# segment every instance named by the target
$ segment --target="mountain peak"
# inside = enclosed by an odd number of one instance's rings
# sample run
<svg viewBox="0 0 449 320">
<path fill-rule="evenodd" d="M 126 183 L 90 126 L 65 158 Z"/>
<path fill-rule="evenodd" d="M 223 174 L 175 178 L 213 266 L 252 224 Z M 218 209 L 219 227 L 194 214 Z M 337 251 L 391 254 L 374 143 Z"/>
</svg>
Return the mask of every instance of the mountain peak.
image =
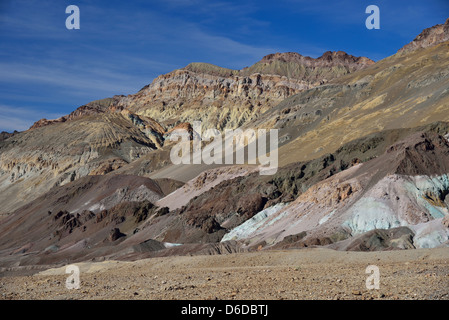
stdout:
<svg viewBox="0 0 449 320">
<path fill-rule="evenodd" d="M 267 63 L 277 60 L 284 62 L 300 61 L 304 57 L 300 54 L 295 52 L 288 52 L 282 53 L 279 52 L 275 53 L 269 54 L 263 57 L 260 62 L 264 62 Z"/>
<path fill-rule="evenodd" d="M 397 53 L 401 53 L 410 52 L 422 48 L 430 47 L 449 40 L 449 17 L 444 24 L 438 24 L 432 27 L 424 29 L 414 40 L 400 49 Z"/>
<path fill-rule="evenodd" d="M 346 65 L 350 64 L 354 64 L 369 65 L 374 63 L 374 61 L 366 57 L 357 57 L 349 54 L 343 51 L 326 51 L 324 54 L 315 60 L 319 61 L 323 61 L 330 62 L 338 64 L 342 64 Z"/>
<path fill-rule="evenodd" d="M 189 64 L 185 67 L 181 69 L 184 70 L 191 71 L 197 73 L 202 73 L 219 76 L 226 77 L 231 76 L 237 73 L 239 71 L 231 69 L 221 67 L 208 63 L 194 62 Z"/>
<path fill-rule="evenodd" d="M 289 63 L 290 62 L 300 63 L 308 66 L 316 64 L 316 63 L 321 64 L 324 62 L 330 63 L 341 64 L 354 63 L 371 64 L 375 62 L 370 59 L 365 57 L 356 57 L 347 53 L 343 51 L 325 51 L 321 56 L 317 58 L 313 58 L 306 56 L 300 54 L 295 52 L 275 53 L 264 56 L 260 62 L 261 63 L 271 63 L 275 61 L 285 62 Z"/>
</svg>

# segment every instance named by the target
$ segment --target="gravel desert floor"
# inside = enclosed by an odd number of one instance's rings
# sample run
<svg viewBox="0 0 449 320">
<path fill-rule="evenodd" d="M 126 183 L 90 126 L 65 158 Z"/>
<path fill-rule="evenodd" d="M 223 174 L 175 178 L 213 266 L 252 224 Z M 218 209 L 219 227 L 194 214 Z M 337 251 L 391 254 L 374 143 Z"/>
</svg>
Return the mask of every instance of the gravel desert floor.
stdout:
<svg viewBox="0 0 449 320">
<path fill-rule="evenodd" d="M 66 280 L 70 275 L 65 273 L 66 267 L 50 269 L 31 275 L 15 275 L 11 271 L 0 279 L 0 299 L 40 299 L 111 300 L 115 299 L 188 300 L 263 300 L 357 299 L 370 300 L 374 299 L 403 300 L 449 300 L 449 248 L 444 248 L 378 252 L 343 252 L 317 248 L 311 249 L 268 251 L 208 256 L 182 256 L 146 259 L 132 262 L 118 261 L 88 262 L 76 263 L 79 268 L 80 289 L 67 289 Z M 375 273 L 370 273 L 366 268 L 372 265 L 377 266 L 379 271 L 379 287 L 372 289 L 368 288 Z"/>
</svg>

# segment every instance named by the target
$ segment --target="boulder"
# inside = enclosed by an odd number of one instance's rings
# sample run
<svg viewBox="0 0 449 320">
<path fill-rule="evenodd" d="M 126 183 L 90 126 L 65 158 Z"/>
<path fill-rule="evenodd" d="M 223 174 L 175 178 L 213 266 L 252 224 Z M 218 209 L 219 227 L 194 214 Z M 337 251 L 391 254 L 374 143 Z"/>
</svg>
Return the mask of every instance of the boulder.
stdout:
<svg viewBox="0 0 449 320">
<path fill-rule="evenodd" d="M 119 228 L 116 228 L 112 229 L 109 235 L 108 239 L 111 241 L 115 241 L 119 239 L 119 238 L 126 237 L 126 235 L 121 232 Z"/>
</svg>

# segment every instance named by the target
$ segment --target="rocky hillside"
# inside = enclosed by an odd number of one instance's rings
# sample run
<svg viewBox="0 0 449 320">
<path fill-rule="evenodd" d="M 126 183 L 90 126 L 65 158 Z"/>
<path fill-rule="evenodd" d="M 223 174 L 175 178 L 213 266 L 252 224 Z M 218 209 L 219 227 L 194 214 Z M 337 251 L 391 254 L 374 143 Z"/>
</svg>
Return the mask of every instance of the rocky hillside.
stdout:
<svg viewBox="0 0 449 320">
<path fill-rule="evenodd" d="M 421 128 L 392 130 L 370 135 L 347 144 L 335 152 L 314 160 L 292 164 L 282 168 L 273 176 L 261 176 L 252 166 L 233 166 L 207 170 L 185 184 L 165 179 L 159 180 L 124 174 L 108 174 L 101 176 L 88 176 L 54 188 L 36 200 L 20 208 L 4 219 L 0 227 L 0 265 L 4 267 L 17 265 L 46 264 L 65 260 L 78 261 L 89 259 L 131 259 L 178 254 L 207 254 L 275 248 L 323 246 L 346 250 L 379 250 L 395 248 L 419 248 L 440 246 L 448 240 L 447 216 L 449 185 L 446 173 L 449 169 L 449 142 L 441 134 L 449 132 L 449 123 L 436 123 Z"/>
<path fill-rule="evenodd" d="M 435 247 L 449 244 L 449 232 L 444 217 L 448 216 L 449 195 L 449 141 L 440 135 L 433 133 L 416 133 L 392 145 L 380 156 L 365 163 L 357 164 L 320 182 L 315 184 L 291 203 L 268 207 L 246 222 L 230 231 L 222 240 L 243 240 L 248 246 L 303 247 L 318 245 L 325 245 L 338 249 L 373 250 L 398 248 L 402 249 Z M 391 230 L 391 234 L 380 231 L 374 234 L 373 230 Z M 377 238 L 377 242 L 372 242 L 373 238 Z"/>
<path fill-rule="evenodd" d="M 321 57 L 314 59 L 295 53 L 279 53 L 266 56 L 259 62 L 250 67 L 239 70 L 232 70 L 220 68 L 212 65 L 197 63 L 191 64 L 184 68 L 156 78 L 152 83 L 134 95 L 124 98 L 123 104 L 130 110 L 136 114 L 149 116 L 165 123 L 203 121 L 206 128 L 214 127 L 218 129 L 231 128 L 237 128 L 256 118 L 261 113 L 273 107 L 286 98 L 303 90 L 325 83 L 334 78 L 366 67 L 374 62 L 366 58 L 357 58 L 342 52 L 327 52 Z"/>
<path fill-rule="evenodd" d="M 78 108 L 70 114 L 54 120 L 41 119 L 28 130 L 0 143 L 0 189 L 2 193 L 0 200 L 5 201 L 0 213 L 12 212 L 27 199 L 35 198 L 54 187 L 87 175 L 104 174 L 118 169 L 163 146 L 166 134 L 175 127 L 183 125 L 185 121 L 203 120 L 206 127 L 215 126 L 219 128 L 236 128 L 261 114 L 290 95 L 333 78 L 365 67 L 373 62 L 366 58 L 357 58 L 342 52 L 328 52 L 317 60 L 294 53 L 276 54 L 265 57 L 253 66 L 242 70 L 230 70 L 207 64 L 195 63 L 157 78 L 152 83 L 133 95 L 108 98 L 91 102 Z M 167 150 L 161 150 L 149 164 L 136 170 L 148 173 L 169 162 Z M 18 192 L 21 197 L 11 197 Z"/>
<path fill-rule="evenodd" d="M 372 250 L 421 248 L 447 245 L 448 236 L 449 152 L 449 42 L 430 41 L 419 50 L 404 51 L 375 63 L 340 52 L 329 52 L 316 59 L 290 53 L 268 55 L 251 67 L 237 70 L 196 63 L 159 77 L 136 94 L 94 101 L 59 119 L 39 121 L 29 130 L 11 135 L 2 134 L 0 141 L 0 265 L 9 267 L 19 264 L 41 264 L 90 259 L 126 259 L 177 254 L 217 253 L 276 248 L 323 246 L 344 250 Z M 275 175 L 261 176 L 255 166 L 172 165 L 169 159 L 170 145 L 165 139 L 174 127 L 187 128 L 193 135 L 192 120 L 202 120 L 207 128 L 279 128 L 279 168 Z M 430 38 L 440 26 L 426 32 Z"/>
<path fill-rule="evenodd" d="M 309 89 L 286 99 L 268 111 L 251 124 L 253 128 L 279 128 L 279 136 L 284 141 L 279 153 L 284 155 L 280 160 L 281 165 L 302 160 L 309 160 L 333 151 L 343 144 L 362 136 L 387 129 L 416 127 L 437 121 L 449 121 L 449 42 L 445 42 L 404 54 L 397 54 L 382 60 L 358 72 L 337 78 L 324 85 Z"/>
<path fill-rule="evenodd" d="M 48 191 L 53 187 L 66 184 L 88 175 L 102 175 L 115 170 L 141 157 L 157 148 L 157 141 L 147 134 L 141 126 L 135 125 L 130 117 L 125 113 L 108 113 L 110 114 L 85 116 L 72 121 L 54 123 L 50 125 L 18 133 L 0 142 L 0 200 L 2 204 L 1 213 L 10 212 Z"/>
<path fill-rule="evenodd" d="M 410 43 L 406 45 L 397 52 L 399 53 L 405 53 L 422 48 L 426 48 L 449 40 L 449 17 L 444 24 L 439 24 L 429 28 L 425 29 Z"/>
<path fill-rule="evenodd" d="M 158 77 L 150 84 L 143 88 L 138 93 L 127 96 L 115 96 L 111 98 L 93 102 L 79 108 L 69 115 L 55 120 L 41 120 L 34 124 L 32 128 L 38 127 L 55 122 L 64 122 L 85 115 L 97 113 L 120 111 L 126 109 L 137 115 L 153 118 L 168 129 L 172 126 L 182 122 L 203 121 L 206 128 L 214 127 L 219 129 L 239 127 L 255 118 L 262 112 L 268 110 L 286 98 L 303 90 L 325 83 L 334 78 L 356 71 L 374 63 L 371 59 L 360 57 L 356 57 L 340 52 L 327 52 L 317 59 L 303 56 L 297 53 L 279 53 L 268 55 L 252 66 L 241 70 L 232 70 L 205 63 L 192 63 L 183 68 Z"/>
</svg>

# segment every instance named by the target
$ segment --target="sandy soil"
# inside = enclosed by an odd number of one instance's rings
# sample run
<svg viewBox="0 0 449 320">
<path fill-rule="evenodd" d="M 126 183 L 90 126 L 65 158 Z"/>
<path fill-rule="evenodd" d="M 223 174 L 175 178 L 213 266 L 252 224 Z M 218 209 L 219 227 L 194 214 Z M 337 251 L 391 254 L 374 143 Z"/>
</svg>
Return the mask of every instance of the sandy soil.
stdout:
<svg viewBox="0 0 449 320">
<path fill-rule="evenodd" d="M 31 276 L 7 276 L 0 279 L 0 299 L 160 299 L 164 300 L 177 299 L 226 299 L 248 299 L 252 300 L 265 299 L 438 299 L 449 300 L 449 248 L 380 252 L 342 252 L 325 249 L 284 250 L 209 256 L 194 256 L 155 258 L 132 262 L 114 261 L 76 263 L 80 270 L 80 289 L 67 289 L 65 283 L 68 276 L 65 272 L 65 267 L 47 270 Z M 366 289 L 366 279 L 372 275 L 365 272 L 368 265 L 375 265 L 379 267 L 380 275 L 379 289 Z"/>
</svg>

